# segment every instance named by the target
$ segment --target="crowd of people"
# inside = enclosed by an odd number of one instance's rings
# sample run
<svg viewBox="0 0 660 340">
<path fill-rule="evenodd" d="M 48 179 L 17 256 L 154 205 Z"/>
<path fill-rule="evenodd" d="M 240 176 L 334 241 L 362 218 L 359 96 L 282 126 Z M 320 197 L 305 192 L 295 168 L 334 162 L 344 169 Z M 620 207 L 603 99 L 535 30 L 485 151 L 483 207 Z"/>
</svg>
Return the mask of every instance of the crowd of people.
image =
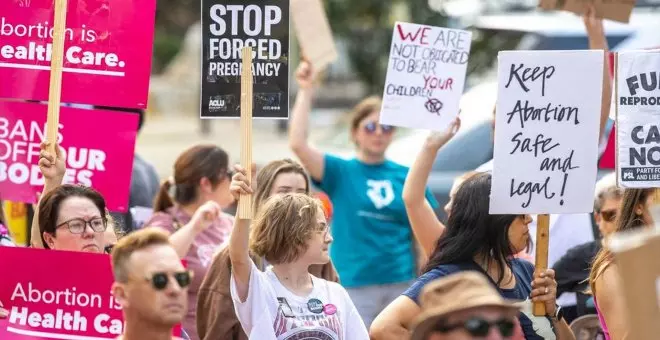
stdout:
<svg viewBox="0 0 660 340">
<path fill-rule="evenodd" d="M 231 165 L 226 151 L 215 145 L 196 145 L 184 151 L 175 162 L 172 175 L 156 189 L 153 179 L 156 172 L 141 158 L 137 158 L 133 173 L 131 206 L 153 209 L 151 217 L 139 223 L 132 217 L 109 213 L 103 196 L 92 188 L 62 183 L 66 169 L 59 147 L 53 155 L 45 142 L 41 147 L 39 166 L 45 182 L 33 219 L 30 247 L 48 250 L 111 254 L 115 282 L 111 292 L 124 313 L 125 327 L 121 340 L 171 339 L 174 326 L 182 325 L 181 337 L 193 340 L 292 339 L 352 340 L 533 339 L 576 340 L 569 324 L 579 316 L 591 314 L 598 316 L 604 339 L 626 339 L 628 331 L 619 282 L 620 272 L 603 240 L 617 232 L 648 227 L 654 223 L 648 209 L 659 200 L 654 189 L 619 189 L 613 173 L 597 182 L 593 218 L 603 238 L 594 237 L 588 214 L 551 216 L 550 269 L 536 271 L 532 259 L 536 222 L 531 215 L 489 215 L 491 181 L 490 162 L 456 179 L 446 206 L 447 221 L 439 221 L 434 210 L 439 208 L 426 183 L 437 153 L 461 129 L 459 117 L 444 131 L 430 133 L 410 170 L 384 157 L 397 128 L 379 123 L 380 98 L 370 96 L 356 105 L 351 114 L 350 135 L 357 155 L 349 160 L 314 147 L 307 139 L 317 74 L 310 63 L 302 61 L 294 75 L 300 87 L 292 111 L 289 130 L 290 148 L 300 162 L 289 159 L 272 160 L 250 176 L 242 166 Z M 608 50 L 601 21 L 590 11 L 584 20 L 592 49 Z M 601 126 L 601 136 L 609 113 L 611 86 L 606 58 Z M 242 199 L 252 199 L 252 220 L 227 212 Z M 0 245 L 10 245 L 10 235 L 3 230 L 4 217 L 0 209 Z M 322 191 L 332 201 L 332 213 L 317 197 L 314 191 Z M 538 317 L 532 312 L 532 303 L 542 303 L 547 314 Z M 0 300 L 0 318 L 8 315 Z"/>
</svg>

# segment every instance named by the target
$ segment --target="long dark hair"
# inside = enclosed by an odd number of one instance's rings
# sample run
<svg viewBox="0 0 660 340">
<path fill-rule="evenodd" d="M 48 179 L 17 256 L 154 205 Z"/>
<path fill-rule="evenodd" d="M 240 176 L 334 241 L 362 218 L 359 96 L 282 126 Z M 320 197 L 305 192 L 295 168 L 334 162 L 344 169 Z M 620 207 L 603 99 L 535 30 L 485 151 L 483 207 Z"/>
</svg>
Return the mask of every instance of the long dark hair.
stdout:
<svg viewBox="0 0 660 340">
<path fill-rule="evenodd" d="M 508 231 L 511 224 L 520 215 L 489 215 L 489 203 L 491 187 L 491 175 L 487 173 L 480 173 L 469 178 L 462 184 L 455 195 L 450 216 L 448 220 L 446 230 L 438 241 L 423 272 L 427 272 L 440 265 L 445 264 L 465 263 L 473 260 L 475 256 L 480 255 L 495 260 L 498 264 L 498 277 L 496 281 L 498 285 L 503 281 L 506 266 L 510 266 L 510 260 L 515 251 L 511 246 L 508 236 Z"/>
</svg>

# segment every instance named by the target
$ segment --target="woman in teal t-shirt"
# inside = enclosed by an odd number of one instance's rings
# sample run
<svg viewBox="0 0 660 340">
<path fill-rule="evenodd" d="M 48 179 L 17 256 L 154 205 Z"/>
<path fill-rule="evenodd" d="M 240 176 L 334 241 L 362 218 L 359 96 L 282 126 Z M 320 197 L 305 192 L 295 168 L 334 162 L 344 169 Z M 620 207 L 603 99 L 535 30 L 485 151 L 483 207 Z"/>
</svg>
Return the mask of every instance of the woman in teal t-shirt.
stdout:
<svg viewBox="0 0 660 340">
<path fill-rule="evenodd" d="M 351 123 L 351 138 L 358 150 L 354 159 L 345 159 L 324 153 L 307 142 L 309 114 L 312 108 L 314 73 L 309 63 L 303 61 L 296 73 L 299 89 L 292 113 L 289 138 L 291 147 L 311 176 L 315 184 L 329 196 L 334 206 L 332 233 L 334 242 L 330 249 L 332 260 L 339 274 L 342 285 L 346 287 L 367 327 L 379 312 L 401 293 L 416 276 L 416 254 L 412 233 L 402 198 L 402 192 L 408 168 L 385 159 L 385 153 L 393 138 L 395 127 L 379 124 L 380 98 L 372 97 L 365 99 L 354 108 Z M 427 189 L 427 198 L 432 206 L 437 207 L 437 203 Z"/>
</svg>

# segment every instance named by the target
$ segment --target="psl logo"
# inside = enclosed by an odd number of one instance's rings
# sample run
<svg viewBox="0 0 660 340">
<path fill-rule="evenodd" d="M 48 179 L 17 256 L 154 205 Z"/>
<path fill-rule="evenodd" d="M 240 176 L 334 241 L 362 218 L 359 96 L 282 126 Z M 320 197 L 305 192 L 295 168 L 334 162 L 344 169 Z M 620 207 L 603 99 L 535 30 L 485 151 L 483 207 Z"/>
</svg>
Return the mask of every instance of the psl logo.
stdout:
<svg viewBox="0 0 660 340">
<path fill-rule="evenodd" d="M 367 194 L 377 209 L 381 209 L 391 204 L 394 199 L 394 194 L 390 180 L 367 180 L 367 184 L 369 187 Z"/>
</svg>

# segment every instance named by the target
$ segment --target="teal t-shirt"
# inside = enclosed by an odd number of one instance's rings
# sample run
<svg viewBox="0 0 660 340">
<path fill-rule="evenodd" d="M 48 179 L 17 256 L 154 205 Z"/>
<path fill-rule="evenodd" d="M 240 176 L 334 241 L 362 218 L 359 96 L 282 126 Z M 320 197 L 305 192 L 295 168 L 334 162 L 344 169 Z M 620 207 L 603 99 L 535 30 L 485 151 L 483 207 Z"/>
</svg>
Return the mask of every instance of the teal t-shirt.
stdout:
<svg viewBox="0 0 660 340">
<path fill-rule="evenodd" d="M 343 286 L 351 288 L 379 284 L 400 283 L 412 280 L 416 277 L 416 265 L 413 235 L 402 198 L 402 191 L 409 168 L 390 161 L 375 165 L 366 164 L 356 159 L 347 160 L 325 154 L 324 176 L 321 182 L 314 181 L 315 185 L 325 192 L 331 199 L 333 206 L 332 234 L 334 241 L 330 247 L 330 254 Z M 426 196 L 431 205 L 436 208 L 438 204 L 427 188 Z"/>
</svg>

